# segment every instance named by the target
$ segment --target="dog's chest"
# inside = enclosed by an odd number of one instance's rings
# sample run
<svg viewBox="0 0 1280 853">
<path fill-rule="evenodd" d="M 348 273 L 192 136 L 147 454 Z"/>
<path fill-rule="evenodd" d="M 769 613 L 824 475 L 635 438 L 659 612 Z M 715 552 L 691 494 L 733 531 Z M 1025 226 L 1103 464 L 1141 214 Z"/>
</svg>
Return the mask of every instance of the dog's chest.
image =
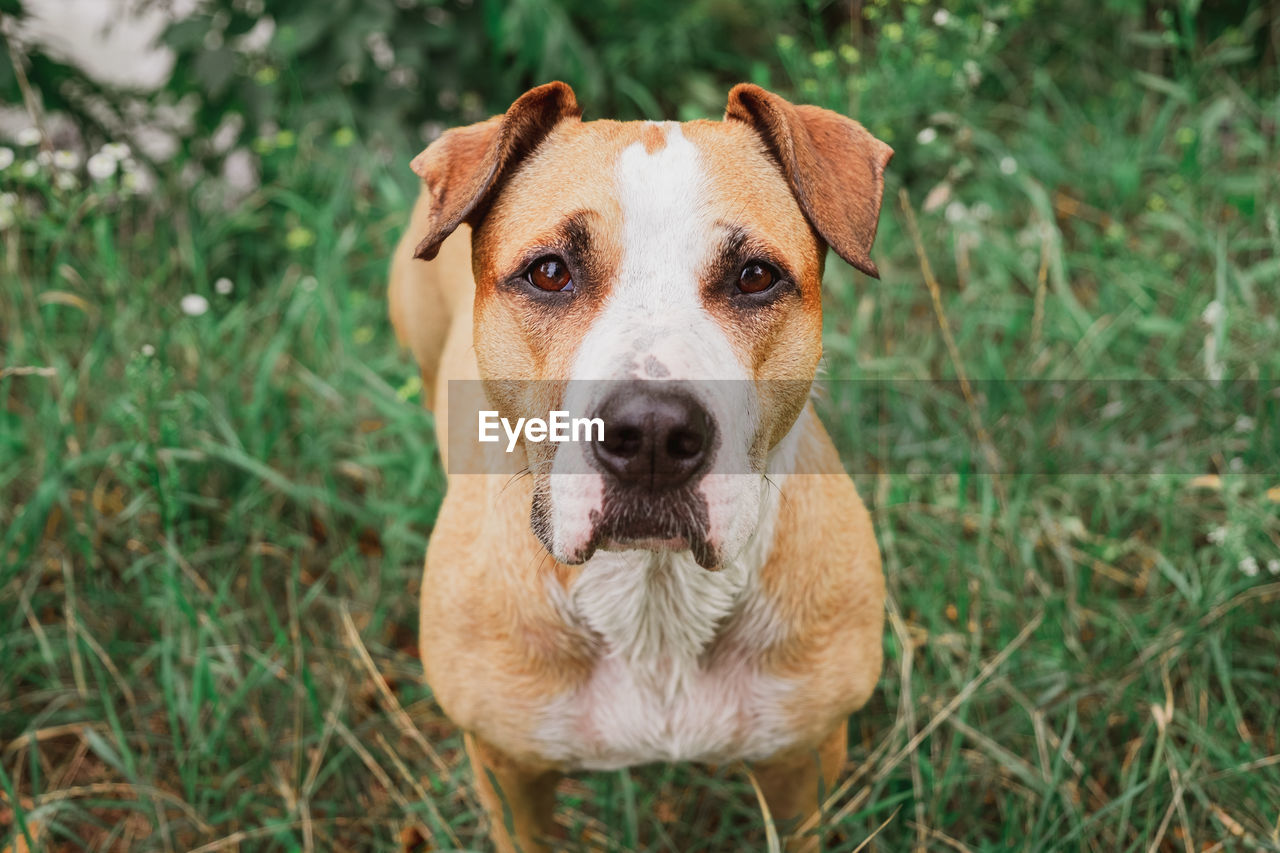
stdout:
<svg viewBox="0 0 1280 853">
<path fill-rule="evenodd" d="M 601 553 L 569 590 L 551 592 L 565 620 L 593 636 L 602 652 L 589 678 L 577 688 L 554 699 L 541 713 L 534 732 L 545 755 L 568 766 L 589 769 L 608 769 L 656 761 L 716 761 L 765 758 L 790 745 L 792 730 L 784 706 L 795 684 L 760 670 L 760 652 L 776 639 L 781 626 L 744 571 L 735 568 L 709 573 L 686 557 Z"/>
</svg>

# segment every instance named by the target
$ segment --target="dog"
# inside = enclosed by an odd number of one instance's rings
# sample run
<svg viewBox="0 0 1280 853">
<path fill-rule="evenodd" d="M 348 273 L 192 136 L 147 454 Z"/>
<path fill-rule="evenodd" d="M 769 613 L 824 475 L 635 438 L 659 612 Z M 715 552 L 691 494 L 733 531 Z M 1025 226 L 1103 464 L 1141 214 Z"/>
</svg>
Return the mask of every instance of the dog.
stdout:
<svg viewBox="0 0 1280 853">
<path fill-rule="evenodd" d="M 808 398 L 822 352 L 821 280 L 828 248 L 862 272 L 879 277 L 871 253 L 891 149 L 852 119 L 742 83 L 731 90 L 722 122 L 583 121 L 572 88 L 557 81 L 526 91 L 502 116 L 447 131 L 411 162 L 422 189 L 391 265 L 389 307 L 396 335 L 415 357 L 448 471 L 447 491 L 429 543 L 421 592 L 420 647 L 426 678 L 442 709 L 461 730 L 497 850 L 549 850 L 555 784 L 562 773 L 661 762 L 749 762 L 773 819 L 792 829 L 817 811 L 847 759 L 846 718 L 869 699 L 881 672 L 884 582 L 870 518 Z M 503 418 L 545 416 L 549 403 L 600 415 L 605 435 L 579 443 L 517 442 L 523 476 L 498 475 L 478 461 L 449 410 L 455 380 L 474 383 Z"/>
</svg>

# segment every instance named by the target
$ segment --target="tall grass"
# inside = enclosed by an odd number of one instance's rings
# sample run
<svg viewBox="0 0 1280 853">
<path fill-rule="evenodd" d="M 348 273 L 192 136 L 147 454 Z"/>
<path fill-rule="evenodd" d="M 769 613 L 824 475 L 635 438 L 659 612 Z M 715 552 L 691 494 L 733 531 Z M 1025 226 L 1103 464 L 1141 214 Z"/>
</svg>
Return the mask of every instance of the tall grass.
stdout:
<svg viewBox="0 0 1280 853">
<path fill-rule="evenodd" d="M 18 177 L 27 149 L 4 175 L 14 221 L 0 233 L 0 827 L 8 850 L 302 850 L 484 847 L 482 826 L 456 733 L 432 703 L 415 656 L 419 565 L 444 484 L 414 374 L 385 323 L 384 269 L 413 195 L 409 136 L 394 156 L 299 113 L 259 149 L 265 183 L 244 200 L 225 198 L 213 180 L 184 186 L 177 163 L 152 196 L 131 195 L 115 177 L 60 190 L 47 170 Z M 891 850 L 1280 850 L 1280 474 L 1219 457 L 1200 471 L 1107 475 L 1113 454 L 1128 453 L 1126 471 L 1158 471 L 1161 449 L 1083 441 L 1066 474 L 990 473 L 1008 449 L 982 443 L 1020 413 L 961 395 L 953 382 L 925 392 L 956 414 L 915 466 L 908 455 L 856 478 L 875 515 L 890 588 L 885 677 L 869 706 L 851 719 L 850 766 L 822 824 L 824 850 Z M 826 376 L 836 379 L 1099 380 L 1248 379 L 1274 383 L 1280 372 L 1279 88 L 1274 63 L 1239 64 L 1239 47 L 1269 36 L 1256 15 L 1229 29 L 1207 16 L 1152 17 L 1072 3 L 952 12 L 872 3 L 857 26 L 814 7 L 809 30 L 783 37 L 759 78 L 790 97 L 851 113 L 896 147 L 871 281 L 831 260 L 826 285 Z M 659 766 L 571 779 L 558 792 L 570 845 L 577 849 L 730 850 L 762 848 L 764 826 L 741 770 Z M 851 447 L 885 429 L 843 418 L 830 426 Z M 1233 421 L 1231 442 L 1266 433 L 1257 419 Z M 1203 414 L 1185 401 L 1153 414 L 1173 422 Z"/>
</svg>

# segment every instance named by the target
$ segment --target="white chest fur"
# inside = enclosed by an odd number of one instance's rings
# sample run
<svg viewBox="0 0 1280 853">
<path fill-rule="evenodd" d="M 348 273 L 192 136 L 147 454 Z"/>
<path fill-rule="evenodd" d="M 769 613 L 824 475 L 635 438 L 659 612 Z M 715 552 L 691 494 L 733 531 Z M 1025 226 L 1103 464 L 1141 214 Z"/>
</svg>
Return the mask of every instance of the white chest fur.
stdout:
<svg viewBox="0 0 1280 853">
<path fill-rule="evenodd" d="M 596 554 L 567 591 L 553 583 L 549 592 L 566 621 L 597 639 L 602 653 L 588 682 L 551 702 L 543 712 L 535 732 L 545 755 L 574 768 L 609 769 L 656 761 L 715 761 L 764 758 L 788 745 L 793 734 L 782 708 L 793 684 L 760 670 L 761 652 L 780 640 L 784 628 L 757 587 L 756 578 L 772 543 L 776 498 L 767 499 L 758 530 L 740 558 L 716 573 L 699 567 L 688 554 L 657 554 L 639 551 Z"/>
</svg>

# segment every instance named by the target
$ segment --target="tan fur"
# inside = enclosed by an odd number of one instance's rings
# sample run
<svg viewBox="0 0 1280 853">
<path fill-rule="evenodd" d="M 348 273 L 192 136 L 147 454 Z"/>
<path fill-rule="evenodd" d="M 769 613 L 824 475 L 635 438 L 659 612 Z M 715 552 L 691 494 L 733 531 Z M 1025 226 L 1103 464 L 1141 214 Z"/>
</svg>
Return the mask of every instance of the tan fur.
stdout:
<svg viewBox="0 0 1280 853">
<path fill-rule="evenodd" d="M 548 583 L 567 589 L 581 570 L 552 560 L 530 529 L 531 478 L 453 474 L 429 546 L 421 595 L 421 652 L 427 678 L 442 708 L 463 731 L 498 850 L 546 850 L 538 836 L 550 830 L 550 788 L 562 770 L 539 753 L 533 722 L 552 699 L 585 684 L 600 650 L 580 629 L 566 623 L 547 595 Z M 486 206 L 482 223 L 442 235 L 441 218 L 463 221 L 474 211 L 451 202 L 447 217 L 437 208 L 458 190 L 430 186 L 429 149 L 414 162 L 428 179 L 391 266 L 390 310 L 399 340 L 411 350 L 423 375 L 424 398 L 434 411 L 442 454 L 448 444 L 448 379 L 533 378 L 564 375 L 589 314 L 568 314 L 530 335 L 531 319 L 500 299 L 492 288 L 517 248 L 538 243 L 540 229 L 579 210 L 599 220 L 608 235 L 620 214 L 609 185 L 581 179 L 574 166 L 585 156 L 609 162 L 633 141 L 656 149 L 662 141 L 649 124 L 578 123 L 571 94 L 556 90 L 516 104 L 550 113 L 493 119 L 456 136 L 473 158 L 516 157 L 498 163 L 502 191 L 466 177 L 464 195 Z M 776 819 L 799 820 L 817 809 L 820 784 L 830 792 L 845 758 L 845 719 L 868 699 L 880 674 L 884 587 L 871 521 L 840 461 L 826 432 L 814 416 L 799 441 L 796 473 L 786 476 L 774 543 L 758 585 L 786 628 L 763 656 L 764 670 L 797 684 L 787 709 L 796 734 L 789 749 L 757 764 L 757 775 Z M 821 351 L 821 279 L 824 239 L 842 245 L 845 257 L 871 270 L 867 222 L 836 225 L 836 200 L 809 198 L 825 211 L 796 208 L 797 169 L 814 168 L 812 151 L 789 165 L 774 160 L 787 121 L 818 124 L 801 146 L 823 146 L 828 117 L 789 112 L 761 90 L 737 88 L 728 122 L 693 122 L 683 126 L 716 171 L 762 188 L 770 202 L 751 209 L 726 188 L 714 204 L 742 215 L 801 266 L 804 294 L 790 314 L 733 331 L 745 362 L 759 379 L 812 379 Z M 855 164 L 857 191 L 878 210 L 880 174 L 888 148 L 878 143 Z M 513 121 L 536 139 L 495 155 L 492 136 Z M 792 423 L 805 402 L 803 394 L 770 402 L 780 422 Z M 434 262 L 413 261 L 414 247 L 431 241 Z M 446 159 L 434 159 L 435 175 L 451 173 Z M 514 837 L 504 827 L 504 811 L 513 819 Z M 615 257 L 622 247 L 605 246 L 604 257 Z"/>
<path fill-rule="evenodd" d="M 892 148 L 875 138 L 858 123 L 821 108 L 805 105 L 797 106 L 753 84 L 740 84 L 730 91 L 725 120 L 744 122 L 757 130 L 775 154 L 802 207 L 824 239 L 845 261 L 872 276 L 879 275 L 869 253 L 876 233 L 883 185 L 883 172 L 893 154 Z"/>
</svg>

